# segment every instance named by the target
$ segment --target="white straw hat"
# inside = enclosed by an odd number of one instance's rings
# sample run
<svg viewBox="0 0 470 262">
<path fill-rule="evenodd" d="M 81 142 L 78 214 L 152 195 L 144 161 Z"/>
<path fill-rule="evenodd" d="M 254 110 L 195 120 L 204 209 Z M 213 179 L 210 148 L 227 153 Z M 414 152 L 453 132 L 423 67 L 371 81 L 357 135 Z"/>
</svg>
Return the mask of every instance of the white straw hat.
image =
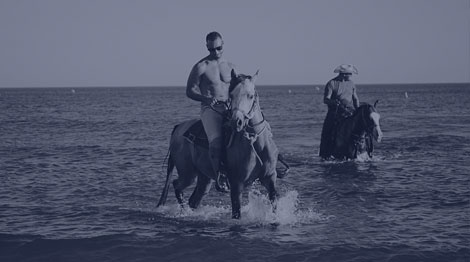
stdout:
<svg viewBox="0 0 470 262">
<path fill-rule="evenodd" d="M 356 67 L 350 64 L 343 64 L 339 66 L 334 70 L 334 73 L 343 73 L 358 74 L 358 71 Z"/>
</svg>

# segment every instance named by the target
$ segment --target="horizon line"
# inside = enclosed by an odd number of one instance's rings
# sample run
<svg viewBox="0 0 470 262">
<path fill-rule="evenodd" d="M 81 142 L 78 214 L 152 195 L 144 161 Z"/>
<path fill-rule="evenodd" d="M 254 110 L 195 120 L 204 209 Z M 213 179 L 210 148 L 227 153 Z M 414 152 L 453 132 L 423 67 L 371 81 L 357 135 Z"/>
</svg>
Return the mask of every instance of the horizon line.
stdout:
<svg viewBox="0 0 470 262">
<path fill-rule="evenodd" d="M 116 86 L 108 85 L 91 85 L 87 86 L 15 86 L 17 87 L 8 86 L 0 87 L 0 89 L 28 88 L 72 88 L 70 89 L 79 88 L 184 88 L 184 85 L 137 85 L 133 86 L 127 85 L 114 85 Z M 361 86 L 384 85 L 425 85 L 448 84 L 470 84 L 470 82 L 408 82 L 408 83 L 405 82 L 401 83 L 355 83 L 356 86 Z M 295 86 L 325 86 L 325 84 L 259 84 L 258 87 L 272 87 Z"/>
</svg>

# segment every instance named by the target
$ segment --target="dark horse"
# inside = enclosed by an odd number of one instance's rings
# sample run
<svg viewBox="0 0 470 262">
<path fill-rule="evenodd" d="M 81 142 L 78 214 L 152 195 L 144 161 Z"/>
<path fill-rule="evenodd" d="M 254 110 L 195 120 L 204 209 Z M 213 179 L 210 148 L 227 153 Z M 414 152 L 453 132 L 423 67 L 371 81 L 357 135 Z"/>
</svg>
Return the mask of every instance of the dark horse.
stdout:
<svg viewBox="0 0 470 262">
<path fill-rule="evenodd" d="M 368 158 L 372 157 L 373 147 L 374 149 L 373 140 L 380 142 L 383 136 L 380 125 L 380 115 L 376 108 L 378 101 L 371 105 L 363 102 L 360 107 L 356 109 L 352 116 L 338 122 L 334 130 L 332 147 L 333 145 L 332 155 L 337 159 L 356 159 L 366 153 Z"/>
<path fill-rule="evenodd" d="M 267 188 L 270 199 L 274 205 L 277 194 L 276 189 L 276 179 L 278 175 L 276 168 L 278 160 L 286 166 L 282 176 L 288 171 L 288 165 L 283 161 L 273 140 L 270 126 L 264 118 L 259 106 L 258 96 L 254 85 L 258 72 L 252 76 L 237 74 L 232 70 L 232 77 L 229 89 L 230 95 L 228 117 L 232 131 L 226 147 L 226 160 L 225 167 L 230 188 L 233 218 L 240 218 L 241 200 L 242 191 L 246 186 L 251 185 L 257 178 Z M 178 172 L 178 178 L 173 181 L 173 185 L 178 203 L 183 204 L 183 190 L 193 183 L 197 176 L 197 184 L 189 200 L 189 207 L 196 208 L 202 199 L 209 191 L 213 180 L 216 180 L 216 175 L 211 166 L 207 148 L 200 146 L 193 142 L 189 141 L 185 135 L 188 129 L 199 120 L 190 120 L 175 126 L 171 136 L 166 181 L 161 197 L 157 206 L 164 205 L 166 201 L 169 187 L 169 179 L 175 166 Z"/>
</svg>

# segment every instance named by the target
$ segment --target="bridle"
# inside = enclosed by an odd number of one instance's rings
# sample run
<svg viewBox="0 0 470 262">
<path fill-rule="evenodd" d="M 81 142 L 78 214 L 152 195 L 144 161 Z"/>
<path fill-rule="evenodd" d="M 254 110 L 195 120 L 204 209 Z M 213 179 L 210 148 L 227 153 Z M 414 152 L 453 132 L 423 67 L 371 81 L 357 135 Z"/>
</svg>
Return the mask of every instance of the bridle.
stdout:
<svg viewBox="0 0 470 262">
<path fill-rule="evenodd" d="M 228 110 L 229 114 L 228 118 L 236 112 L 240 112 L 243 116 L 243 136 L 249 140 L 253 143 L 257 140 L 258 136 L 262 134 L 266 129 L 266 121 L 263 113 L 260 111 L 262 118 L 262 120 L 256 123 L 250 123 L 255 115 L 256 110 L 260 110 L 259 107 L 259 96 L 257 92 L 255 92 L 253 101 L 249 111 L 246 113 L 237 108 L 232 107 L 231 100 L 228 104 Z M 233 91 L 234 87 L 229 90 Z"/>
<path fill-rule="evenodd" d="M 363 109 L 361 113 L 362 123 L 363 121 L 364 128 L 367 134 L 372 134 L 373 130 L 377 127 L 377 125 L 374 120 L 373 123 L 374 121 L 373 125 L 370 125 L 368 124 L 363 111 L 364 111 Z M 367 108 L 373 107 L 369 105 Z"/>
<path fill-rule="evenodd" d="M 233 112 L 237 112 L 237 111 L 243 114 L 245 120 L 251 120 L 254 116 L 255 110 L 258 104 L 258 94 L 259 93 L 255 92 L 255 96 L 252 104 L 248 113 L 245 113 L 240 110 L 241 109 L 236 108 L 232 108 L 232 106 L 230 102 L 229 104 L 228 111 L 230 111 L 233 115 Z"/>
<path fill-rule="evenodd" d="M 239 109 L 237 108 L 232 108 L 231 102 L 231 98 L 225 101 L 218 101 L 214 104 L 211 104 L 210 107 L 213 111 L 221 115 L 227 120 L 229 120 L 231 114 L 226 113 L 228 112 L 232 113 L 237 111 L 242 113 L 244 117 L 245 120 L 251 120 L 254 116 L 256 106 L 257 108 L 258 100 L 258 95 L 259 94 L 255 93 L 255 98 L 250 109 L 247 114 L 246 114 Z M 221 112 L 214 107 L 219 105 L 223 105 L 225 109 L 225 112 Z M 264 114 L 263 116 L 263 121 L 264 119 Z"/>
<path fill-rule="evenodd" d="M 360 108 L 361 111 L 357 113 L 360 114 L 361 124 L 363 127 L 365 131 L 365 136 L 361 131 L 355 130 L 353 130 L 351 135 L 353 139 L 354 142 L 357 143 L 367 135 L 373 135 L 373 131 L 377 126 L 377 125 L 374 120 L 374 124 L 372 125 L 368 124 L 368 122 L 365 116 L 364 110 L 366 109 L 364 108 Z M 366 108 L 370 108 L 371 107 L 370 105 Z"/>
</svg>

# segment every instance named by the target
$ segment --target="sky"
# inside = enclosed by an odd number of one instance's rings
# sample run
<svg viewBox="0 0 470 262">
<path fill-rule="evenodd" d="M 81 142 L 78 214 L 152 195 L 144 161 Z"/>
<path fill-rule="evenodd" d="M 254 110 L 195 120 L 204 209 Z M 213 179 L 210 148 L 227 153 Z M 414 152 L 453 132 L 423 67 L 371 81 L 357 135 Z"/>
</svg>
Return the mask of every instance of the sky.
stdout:
<svg viewBox="0 0 470 262">
<path fill-rule="evenodd" d="M 356 84 L 403 83 L 470 83 L 470 0 L 250 0 L 225 1 L 219 0 L 0 0 L 0 87 L 62 87 L 99 86 L 185 86 L 191 67 L 208 53 L 205 46 L 205 35 L 212 31 L 220 31 L 224 40 L 224 57 L 236 65 L 239 73 L 252 74 L 260 70 L 257 84 L 268 85 L 323 84 L 335 76 L 333 69 L 341 63 L 354 64 L 360 72 L 354 79 Z"/>
</svg>

